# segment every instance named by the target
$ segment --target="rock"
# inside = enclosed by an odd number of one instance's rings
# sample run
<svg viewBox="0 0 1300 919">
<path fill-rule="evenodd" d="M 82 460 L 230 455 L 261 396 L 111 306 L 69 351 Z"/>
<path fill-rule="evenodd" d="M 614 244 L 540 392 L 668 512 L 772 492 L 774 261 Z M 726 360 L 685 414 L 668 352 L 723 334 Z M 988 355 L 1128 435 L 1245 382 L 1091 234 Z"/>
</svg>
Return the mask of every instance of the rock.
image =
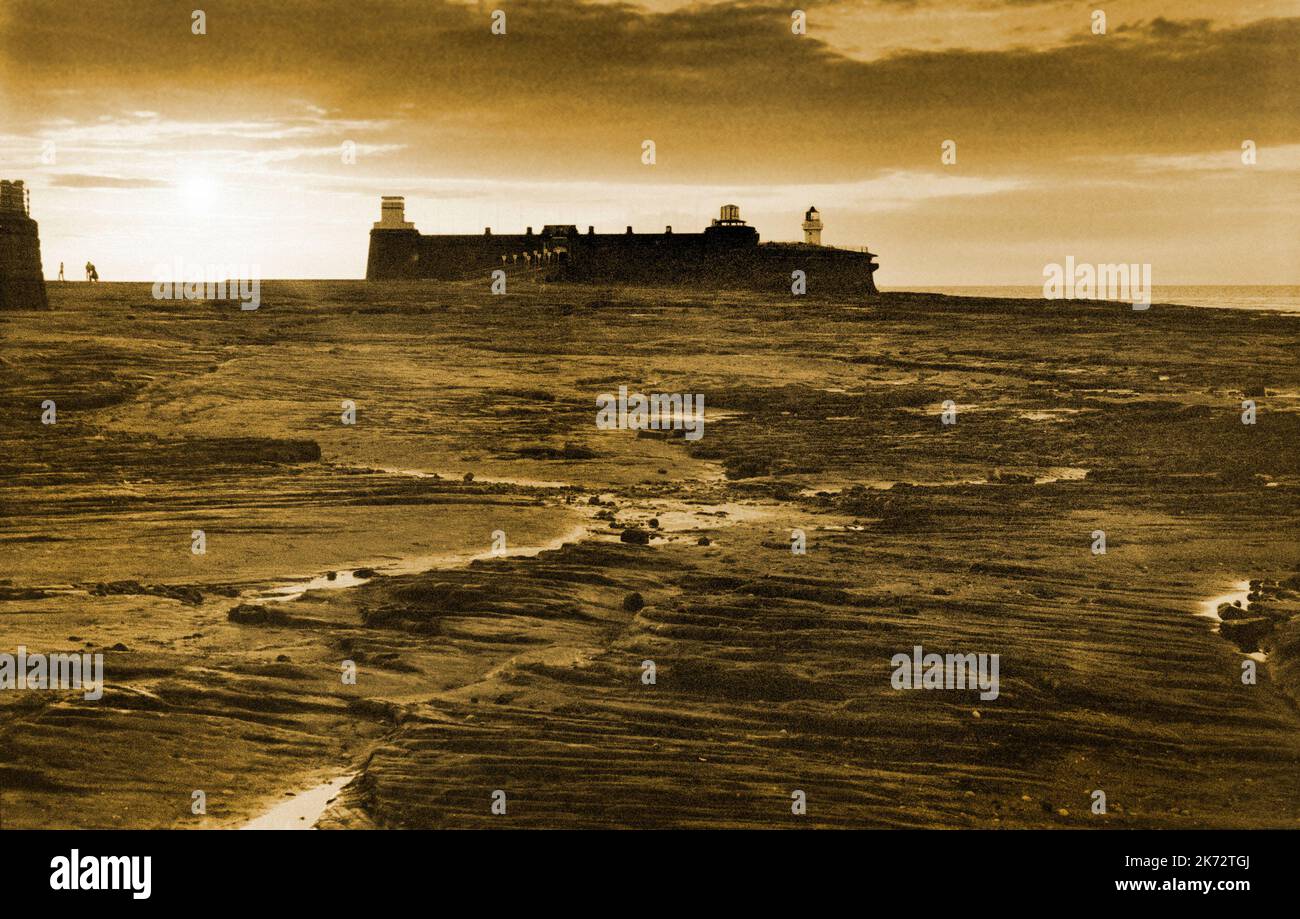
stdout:
<svg viewBox="0 0 1300 919">
<path fill-rule="evenodd" d="M 532 459 L 555 460 L 565 459 L 569 460 L 590 459 L 597 457 L 597 453 L 589 448 L 573 442 L 566 441 L 561 448 L 549 446 L 531 446 L 520 448 L 514 451 L 515 455 Z"/>
<path fill-rule="evenodd" d="M 1240 647 L 1242 651 L 1249 653 L 1259 650 L 1259 641 L 1273 630 L 1273 621 L 1267 618 L 1254 618 L 1225 621 L 1220 625 L 1220 634 L 1225 638 L 1232 641 Z"/>
<path fill-rule="evenodd" d="M 266 605 L 250 604 L 240 604 L 230 610 L 228 614 L 228 620 L 235 623 L 256 625 L 277 623 L 284 621 L 285 617 L 283 613 Z"/>
<path fill-rule="evenodd" d="M 467 472 L 463 477 L 463 482 L 468 483 L 473 482 L 474 478 L 474 474 L 471 472 Z"/>
<path fill-rule="evenodd" d="M 144 585 L 132 580 L 98 583 L 88 590 L 93 596 L 134 595 L 149 595 L 171 599 L 191 605 L 201 605 L 204 598 L 202 592 L 197 588 L 186 586 L 154 585 Z"/>
<path fill-rule="evenodd" d="M 638 592 L 632 592 L 624 597 L 622 605 L 624 610 L 633 613 L 637 612 L 644 608 L 645 604 L 643 596 Z"/>
<path fill-rule="evenodd" d="M 109 648 L 110 651 L 126 652 L 130 651 L 130 648 L 124 644 L 119 642 Z"/>
<path fill-rule="evenodd" d="M 332 581 L 336 580 L 337 574 L 335 571 L 329 571 L 326 575 L 327 581 Z"/>
<path fill-rule="evenodd" d="M 361 579 L 373 579 L 376 575 L 375 569 L 370 568 L 360 568 L 353 571 L 354 577 Z"/>
<path fill-rule="evenodd" d="M 659 529 L 659 521 L 657 518 L 653 518 L 648 521 L 648 526 L 653 529 Z"/>
<path fill-rule="evenodd" d="M 706 536 L 701 536 L 697 541 L 697 545 L 702 546 L 707 546 L 711 544 L 710 538 Z"/>
<path fill-rule="evenodd" d="M 276 662 L 290 662 L 290 657 L 285 654 L 281 654 L 276 657 Z"/>
<path fill-rule="evenodd" d="M 1225 621 L 1251 618 L 1249 614 L 1240 606 L 1229 603 L 1223 603 L 1219 605 L 1217 612 L 1220 618 Z"/>
<path fill-rule="evenodd" d="M 624 530 L 620 536 L 621 542 L 637 545 L 648 545 L 650 541 L 650 537 L 647 532 L 638 528 L 629 528 Z"/>
</svg>

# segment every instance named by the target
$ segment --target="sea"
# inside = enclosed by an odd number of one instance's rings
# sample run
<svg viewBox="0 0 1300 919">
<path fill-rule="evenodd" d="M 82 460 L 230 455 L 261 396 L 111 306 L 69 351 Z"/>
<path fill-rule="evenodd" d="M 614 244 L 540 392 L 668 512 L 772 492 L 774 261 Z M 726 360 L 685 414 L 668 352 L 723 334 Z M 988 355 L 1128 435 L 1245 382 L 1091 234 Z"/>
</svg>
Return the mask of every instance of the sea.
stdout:
<svg viewBox="0 0 1300 919">
<path fill-rule="evenodd" d="M 1291 313 L 1300 313 L 1300 286 L 1286 285 L 1204 285 L 1166 286 L 1154 285 L 1152 303 L 1170 303 L 1202 307 L 1281 311 Z M 882 290 L 938 293 L 956 296 L 1004 297 L 1043 299 L 1042 286 L 967 286 L 953 287 L 931 286 L 912 286 L 892 288 L 882 286 Z"/>
</svg>

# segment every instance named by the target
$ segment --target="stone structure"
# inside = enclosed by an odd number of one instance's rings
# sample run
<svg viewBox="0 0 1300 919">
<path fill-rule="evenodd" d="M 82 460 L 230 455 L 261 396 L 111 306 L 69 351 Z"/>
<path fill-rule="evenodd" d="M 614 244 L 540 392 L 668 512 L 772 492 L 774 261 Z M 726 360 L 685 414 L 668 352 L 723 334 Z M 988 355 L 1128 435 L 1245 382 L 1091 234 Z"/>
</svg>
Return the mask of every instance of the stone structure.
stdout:
<svg viewBox="0 0 1300 919">
<path fill-rule="evenodd" d="M 46 309 L 48 305 L 43 274 L 37 223 L 31 219 L 28 192 L 22 180 L 14 181 L 5 180 L 0 183 L 0 309 Z"/>
<path fill-rule="evenodd" d="M 815 207 L 810 207 L 806 213 L 801 227 L 804 232 L 804 243 L 808 245 L 821 246 L 821 232 L 823 228 L 819 213 Z"/>
<path fill-rule="evenodd" d="M 761 243 L 757 230 L 741 219 L 737 205 L 723 205 L 719 217 L 699 233 L 676 233 L 668 226 L 663 233 L 635 233 L 629 225 L 624 233 L 597 234 L 592 226 L 584 232 L 569 224 L 545 225 L 538 234 L 529 226 L 524 234 L 495 234 L 488 227 L 483 234 L 422 235 L 404 218 L 404 199 L 386 196 L 382 200 L 381 219 L 372 226 L 366 276 L 368 280 L 400 280 L 423 279 L 461 280 L 487 276 L 494 269 L 537 272 L 547 279 L 594 283 L 681 284 L 713 288 L 734 287 L 790 291 L 792 271 L 804 271 L 809 293 L 823 292 L 876 294 L 872 273 L 877 269 L 873 253 L 806 244 Z"/>
</svg>

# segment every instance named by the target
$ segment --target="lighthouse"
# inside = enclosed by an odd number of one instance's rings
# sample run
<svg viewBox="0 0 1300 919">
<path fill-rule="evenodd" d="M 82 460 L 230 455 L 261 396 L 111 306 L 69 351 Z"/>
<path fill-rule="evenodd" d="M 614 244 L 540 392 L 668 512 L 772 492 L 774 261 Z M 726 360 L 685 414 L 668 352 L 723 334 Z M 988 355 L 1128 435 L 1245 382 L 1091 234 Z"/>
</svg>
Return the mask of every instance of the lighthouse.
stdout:
<svg viewBox="0 0 1300 919">
<path fill-rule="evenodd" d="M 5 180 L 0 183 L 0 309 L 44 309 L 48 306 L 43 276 L 37 223 L 30 218 L 29 194 L 22 180 L 13 181 Z"/>
<path fill-rule="evenodd" d="M 821 246 L 821 233 L 823 226 L 819 213 L 815 207 L 810 207 L 806 212 L 802 227 L 804 234 L 804 244 Z"/>
</svg>

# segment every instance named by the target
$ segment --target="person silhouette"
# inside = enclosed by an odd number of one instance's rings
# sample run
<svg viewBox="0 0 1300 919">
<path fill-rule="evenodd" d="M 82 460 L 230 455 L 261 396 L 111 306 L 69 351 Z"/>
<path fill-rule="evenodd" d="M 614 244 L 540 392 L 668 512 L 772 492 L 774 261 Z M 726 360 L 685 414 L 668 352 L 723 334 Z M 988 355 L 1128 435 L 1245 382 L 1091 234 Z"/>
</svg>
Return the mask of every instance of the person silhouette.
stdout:
<svg viewBox="0 0 1300 919">
<path fill-rule="evenodd" d="M 64 263 L 60 261 L 58 276 L 58 280 L 62 282 L 66 280 L 64 273 Z"/>
<path fill-rule="evenodd" d="M 86 280 L 89 282 L 91 279 L 91 274 L 94 266 L 88 261 L 85 266 L 85 270 Z"/>
</svg>

